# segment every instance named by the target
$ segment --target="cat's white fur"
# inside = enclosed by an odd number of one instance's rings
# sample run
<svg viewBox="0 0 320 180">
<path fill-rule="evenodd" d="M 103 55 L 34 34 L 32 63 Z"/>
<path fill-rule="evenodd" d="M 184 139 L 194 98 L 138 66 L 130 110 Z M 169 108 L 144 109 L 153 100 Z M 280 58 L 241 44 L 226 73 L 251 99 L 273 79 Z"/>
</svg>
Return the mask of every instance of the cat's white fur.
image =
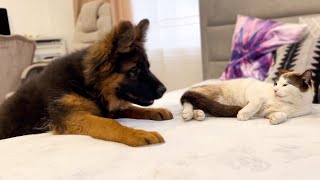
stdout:
<svg viewBox="0 0 320 180">
<path fill-rule="evenodd" d="M 304 115 L 311 113 L 312 109 L 312 101 L 314 93 L 313 88 L 309 88 L 307 92 L 301 92 L 298 88 L 293 85 L 288 83 L 287 79 L 280 77 L 280 78 L 275 87 L 273 84 L 256 80 L 251 78 L 231 80 L 222 82 L 218 85 L 222 90 L 223 92 L 217 101 L 222 104 L 229 105 L 235 105 L 243 107 L 237 114 L 237 119 L 243 121 L 250 119 L 252 117 L 263 117 L 268 118 L 271 124 L 279 124 L 287 119 Z M 183 119 L 188 120 L 194 119 L 199 120 L 203 120 L 205 117 L 205 113 L 201 110 L 193 110 L 193 106 L 186 101 L 183 105 L 184 108 L 182 114 Z M 197 87 L 195 87 L 189 91 L 197 91 Z"/>
<path fill-rule="evenodd" d="M 189 120 L 194 119 L 200 121 L 204 120 L 205 118 L 205 113 L 201 110 L 193 110 L 193 108 L 192 104 L 191 104 L 187 102 L 186 101 L 183 105 L 183 109 L 182 116 L 184 120 Z"/>
</svg>

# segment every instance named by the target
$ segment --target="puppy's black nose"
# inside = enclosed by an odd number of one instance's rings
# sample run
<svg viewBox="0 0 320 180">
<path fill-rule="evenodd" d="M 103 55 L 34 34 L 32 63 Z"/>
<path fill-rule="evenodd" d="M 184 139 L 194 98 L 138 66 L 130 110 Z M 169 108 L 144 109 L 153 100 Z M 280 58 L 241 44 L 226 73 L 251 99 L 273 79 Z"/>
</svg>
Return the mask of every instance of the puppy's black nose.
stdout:
<svg viewBox="0 0 320 180">
<path fill-rule="evenodd" d="M 164 86 L 159 86 L 156 91 L 157 95 L 158 98 L 162 97 L 162 96 L 165 92 L 166 91 L 166 87 Z"/>
</svg>

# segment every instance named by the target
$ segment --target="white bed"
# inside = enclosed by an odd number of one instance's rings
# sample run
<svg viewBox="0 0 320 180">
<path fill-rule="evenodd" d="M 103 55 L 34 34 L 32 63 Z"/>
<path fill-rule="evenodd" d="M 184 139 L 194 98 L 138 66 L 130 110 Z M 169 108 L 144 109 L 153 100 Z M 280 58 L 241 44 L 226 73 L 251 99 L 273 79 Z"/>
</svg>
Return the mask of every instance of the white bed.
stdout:
<svg viewBox="0 0 320 180">
<path fill-rule="evenodd" d="M 320 105 L 314 105 L 312 115 L 296 118 L 279 125 L 270 125 L 266 119 L 258 119 L 242 122 L 232 118 L 208 118 L 203 122 L 196 121 L 184 122 L 180 116 L 181 108 L 179 101 L 181 95 L 186 89 L 169 92 L 160 100 L 155 103 L 155 107 L 167 107 L 174 113 L 174 119 L 169 121 L 156 121 L 124 119 L 118 121 L 128 126 L 148 130 L 155 130 L 161 133 L 166 140 L 164 144 L 135 148 L 116 143 L 103 141 L 84 136 L 68 135 L 51 135 L 50 133 L 12 138 L 0 141 L 0 180 L 30 179 L 53 180 L 61 179 L 72 180 L 120 179 L 143 180 L 158 179 L 162 180 L 177 179 L 187 180 L 192 179 L 228 179 L 260 179 L 272 179 L 293 180 L 320 179 Z M 205 81 L 210 84 L 215 81 Z"/>
</svg>

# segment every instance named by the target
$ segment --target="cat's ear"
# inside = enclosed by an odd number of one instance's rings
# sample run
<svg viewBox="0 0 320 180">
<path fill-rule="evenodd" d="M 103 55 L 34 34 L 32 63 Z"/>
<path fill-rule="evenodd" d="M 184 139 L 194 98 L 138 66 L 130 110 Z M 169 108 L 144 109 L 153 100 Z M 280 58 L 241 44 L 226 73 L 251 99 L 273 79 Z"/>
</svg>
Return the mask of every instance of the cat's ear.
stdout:
<svg viewBox="0 0 320 180">
<path fill-rule="evenodd" d="M 312 71 L 310 70 L 306 70 L 305 72 L 301 74 L 301 78 L 305 84 L 309 85 L 310 86 L 311 86 L 312 80 Z"/>
<path fill-rule="evenodd" d="M 283 69 L 282 68 L 279 72 L 280 77 L 283 73 L 284 74 L 290 72 L 290 71 Z"/>
</svg>

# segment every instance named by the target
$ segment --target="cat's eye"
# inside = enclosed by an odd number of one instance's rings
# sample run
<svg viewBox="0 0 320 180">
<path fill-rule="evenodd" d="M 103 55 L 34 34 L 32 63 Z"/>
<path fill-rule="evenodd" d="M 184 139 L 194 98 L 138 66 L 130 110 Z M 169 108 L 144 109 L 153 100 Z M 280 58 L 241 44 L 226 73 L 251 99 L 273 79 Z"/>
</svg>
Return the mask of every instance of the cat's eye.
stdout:
<svg viewBox="0 0 320 180">
<path fill-rule="evenodd" d="M 277 86 L 277 83 L 275 81 L 274 86 Z"/>
<path fill-rule="evenodd" d="M 287 84 L 283 84 L 284 87 L 288 85 Z"/>
</svg>

